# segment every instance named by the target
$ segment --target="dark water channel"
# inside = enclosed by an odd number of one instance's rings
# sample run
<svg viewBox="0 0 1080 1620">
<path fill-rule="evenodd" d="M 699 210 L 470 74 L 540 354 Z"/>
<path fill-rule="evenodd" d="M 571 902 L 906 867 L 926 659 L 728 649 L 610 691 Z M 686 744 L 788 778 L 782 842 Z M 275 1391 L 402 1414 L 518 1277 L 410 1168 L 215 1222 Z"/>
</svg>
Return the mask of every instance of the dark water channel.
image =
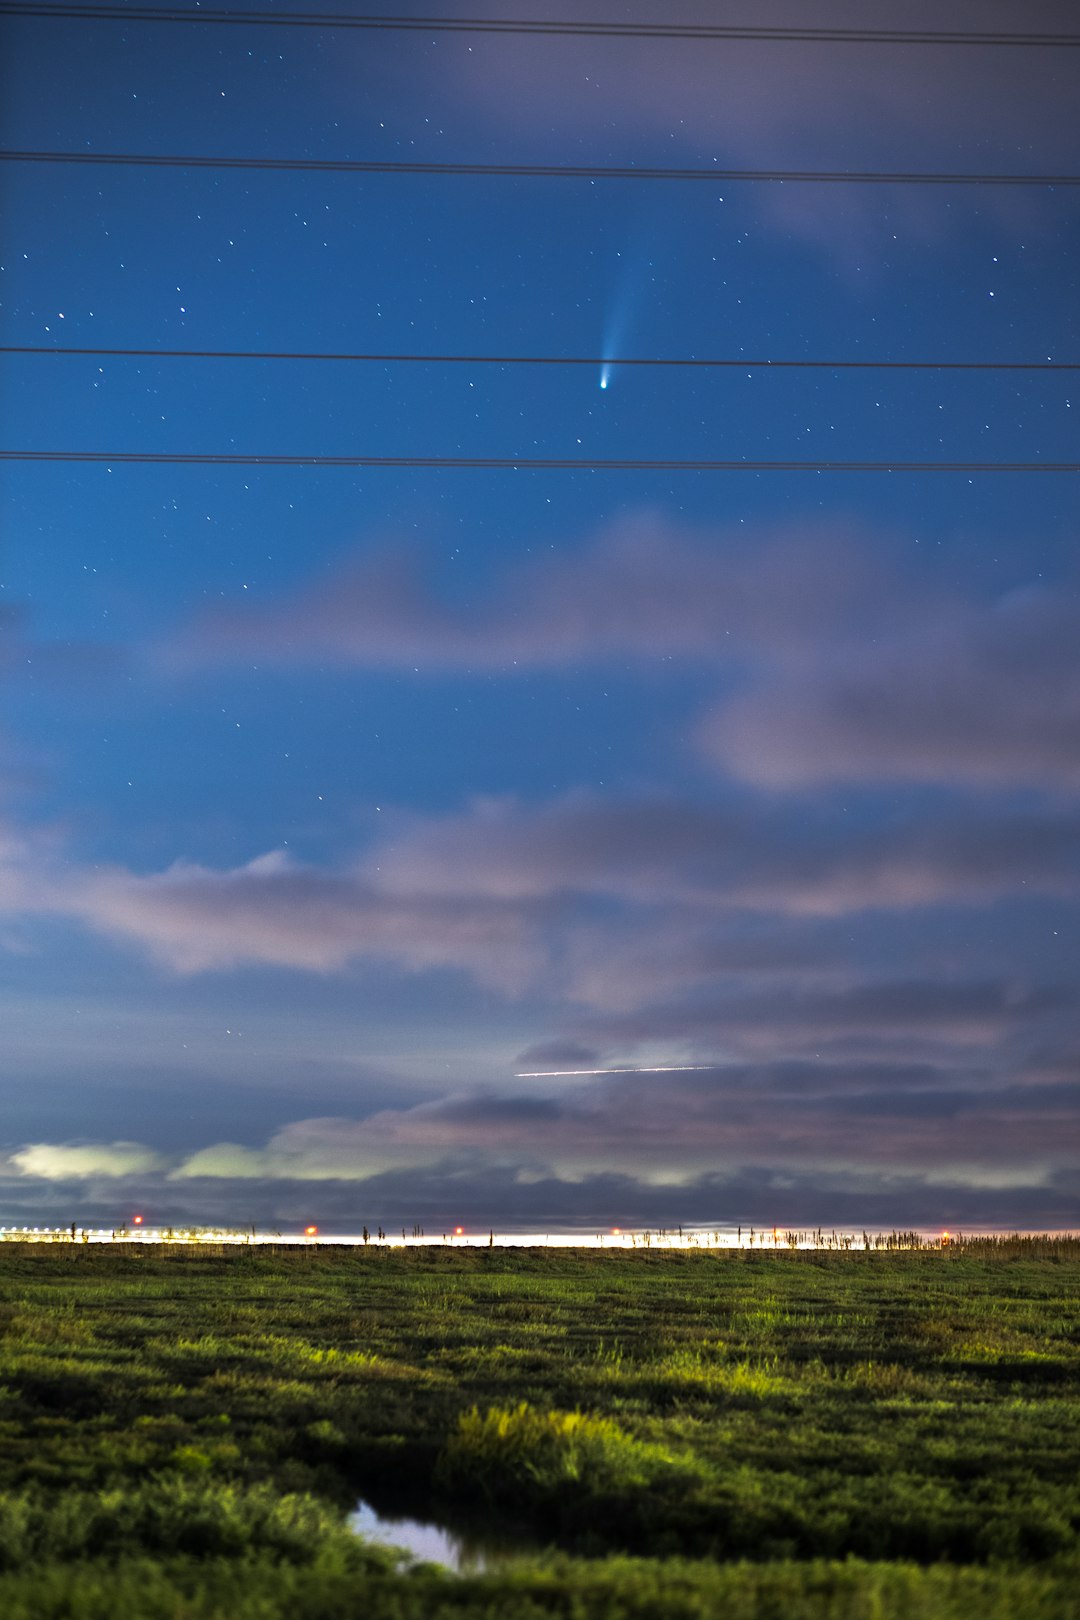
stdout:
<svg viewBox="0 0 1080 1620">
<path fill-rule="evenodd" d="M 362 1498 L 349 1518 L 350 1527 L 368 1541 L 405 1550 L 417 1561 L 435 1562 L 459 1574 L 478 1574 L 503 1568 L 518 1558 L 534 1555 L 541 1550 L 540 1543 L 525 1537 L 508 1537 L 485 1533 L 482 1528 L 468 1530 L 452 1529 L 429 1520 L 380 1513 Z"/>
</svg>

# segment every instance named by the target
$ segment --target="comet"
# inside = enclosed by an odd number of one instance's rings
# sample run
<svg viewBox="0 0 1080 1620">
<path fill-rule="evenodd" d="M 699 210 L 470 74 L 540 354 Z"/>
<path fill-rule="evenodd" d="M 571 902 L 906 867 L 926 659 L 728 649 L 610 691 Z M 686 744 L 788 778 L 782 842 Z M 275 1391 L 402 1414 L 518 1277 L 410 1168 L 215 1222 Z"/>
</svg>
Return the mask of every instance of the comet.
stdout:
<svg viewBox="0 0 1080 1620">
<path fill-rule="evenodd" d="M 599 389 L 606 392 L 614 384 L 619 366 L 618 356 L 624 352 L 624 344 L 628 328 L 632 325 L 644 292 L 644 279 L 651 264 L 643 246 L 624 255 L 621 251 L 616 254 L 617 264 L 614 270 L 613 285 L 604 322 L 599 353 L 601 361 L 599 377 Z"/>
</svg>

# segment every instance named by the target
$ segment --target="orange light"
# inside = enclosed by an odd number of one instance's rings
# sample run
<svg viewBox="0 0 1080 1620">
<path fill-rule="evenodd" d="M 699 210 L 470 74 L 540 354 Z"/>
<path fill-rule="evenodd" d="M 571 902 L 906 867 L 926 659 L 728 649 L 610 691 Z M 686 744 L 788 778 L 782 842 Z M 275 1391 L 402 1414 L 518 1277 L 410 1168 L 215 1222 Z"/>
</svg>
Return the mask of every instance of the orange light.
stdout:
<svg viewBox="0 0 1080 1620">
<path fill-rule="evenodd" d="M 460 1225 L 454 1228 L 455 1232 L 455 1235 L 463 1235 L 463 1229 Z"/>
<path fill-rule="evenodd" d="M 617 1226 L 612 1228 L 612 1235 L 621 1235 L 621 1229 Z"/>
<path fill-rule="evenodd" d="M 144 1217 L 141 1215 L 137 1215 L 133 1217 L 133 1224 L 138 1226 L 143 1224 Z"/>
<path fill-rule="evenodd" d="M 305 1235 L 310 1236 L 314 1236 L 318 1235 L 318 1228 L 314 1225 L 310 1225 L 304 1228 Z"/>
</svg>

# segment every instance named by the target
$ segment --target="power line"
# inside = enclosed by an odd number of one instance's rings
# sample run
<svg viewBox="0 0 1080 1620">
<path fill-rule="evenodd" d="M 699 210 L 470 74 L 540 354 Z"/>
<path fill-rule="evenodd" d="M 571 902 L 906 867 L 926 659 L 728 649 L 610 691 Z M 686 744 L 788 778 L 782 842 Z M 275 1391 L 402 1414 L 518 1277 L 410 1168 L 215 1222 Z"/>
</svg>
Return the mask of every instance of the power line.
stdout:
<svg viewBox="0 0 1080 1620">
<path fill-rule="evenodd" d="M 277 12 L 136 6 L 82 5 L 21 0 L 0 0 L 0 15 L 70 20 L 355 29 L 378 31 L 643 39 L 914 45 L 1059 47 L 1080 45 L 1080 35 L 986 31 L 872 29 L 775 26 L 613 22 L 570 20 L 396 16 L 340 13 Z"/>
<path fill-rule="evenodd" d="M 680 167 L 480 163 L 287 158 L 118 153 L 0 150 L 0 162 L 21 163 L 318 172 L 491 177 L 534 177 L 564 179 L 614 179 L 726 183 L 741 182 L 1004 186 L 1080 186 L 1080 174 L 937 173 L 918 171 L 822 171 Z"/>
<path fill-rule="evenodd" d="M 615 367 L 695 368 L 749 370 L 765 369 L 958 371 L 997 372 L 1067 372 L 1080 370 L 1080 362 L 1028 361 L 896 360 L 711 357 L 622 357 L 616 358 L 577 356 L 290 351 L 0 345 L 0 354 L 34 356 L 371 363 L 396 364 L 583 367 L 595 369 Z"/>
<path fill-rule="evenodd" d="M 1080 462 L 1041 462 L 781 460 L 656 458 L 480 457 L 458 456 L 292 455 L 224 453 L 60 451 L 0 450 L 0 462 L 178 465 L 363 468 L 606 471 L 727 472 L 896 473 L 1080 473 Z"/>
</svg>

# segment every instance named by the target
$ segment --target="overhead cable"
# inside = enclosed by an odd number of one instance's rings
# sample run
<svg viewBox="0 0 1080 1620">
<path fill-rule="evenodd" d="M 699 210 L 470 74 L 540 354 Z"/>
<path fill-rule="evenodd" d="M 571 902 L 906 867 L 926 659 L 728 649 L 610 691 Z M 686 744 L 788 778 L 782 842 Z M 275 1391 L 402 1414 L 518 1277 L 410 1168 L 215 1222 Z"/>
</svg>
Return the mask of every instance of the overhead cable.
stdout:
<svg viewBox="0 0 1080 1620">
<path fill-rule="evenodd" d="M 79 5 L 37 0 L 0 0 L 0 15 L 87 21 L 182 23 L 210 25 L 354 29 L 377 31 L 511 35 L 703 41 L 741 41 L 839 44 L 1049 47 L 1080 46 L 1080 34 L 1059 33 L 916 29 L 742 25 L 658 22 L 625 22 L 485 17 L 435 17 L 368 14 L 266 11 L 163 6 Z"/>
<path fill-rule="evenodd" d="M 215 453 L 0 450 L 0 462 L 174 465 L 200 465 L 341 468 L 446 469 L 602 471 L 878 473 L 1080 473 L 1080 462 L 897 460 L 844 460 L 667 458 L 545 457 L 326 455 Z"/>
<path fill-rule="evenodd" d="M 267 350 L 250 350 L 0 345 L 0 354 L 63 357 L 331 362 L 392 364 L 583 367 L 588 368 L 688 368 L 754 370 L 762 369 L 959 371 L 998 372 L 1066 372 L 1080 370 L 1080 361 L 1014 361 L 828 359 L 668 356 L 646 357 L 601 357 L 503 354 L 444 354 Z"/>
<path fill-rule="evenodd" d="M 969 186 L 1080 186 L 1079 174 L 939 173 L 920 171 L 827 171 L 693 167 L 615 166 L 524 163 L 485 163 L 289 158 L 138 153 L 0 150 L 0 162 L 34 164 L 85 165 L 191 169 L 217 169 L 407 175 L 710 182 L 715 183 L 758 182 L 813 184 L 882 184 Z"/>
</svg>

